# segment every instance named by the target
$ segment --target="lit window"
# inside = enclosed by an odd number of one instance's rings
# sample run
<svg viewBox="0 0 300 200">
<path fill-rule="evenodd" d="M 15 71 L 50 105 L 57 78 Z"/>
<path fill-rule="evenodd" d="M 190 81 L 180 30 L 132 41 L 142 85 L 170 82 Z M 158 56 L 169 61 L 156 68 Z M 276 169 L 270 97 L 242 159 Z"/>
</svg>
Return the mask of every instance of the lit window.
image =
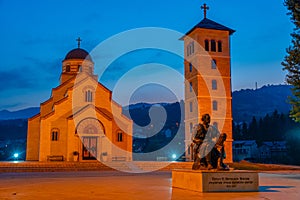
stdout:
<svg viewBox="0 0 300 200">
<path fill-rule="evenodd" d="M 213 110 L 216 111 L 218 110 L 218 102 L 217 101 L 213 101 Z"/>
<path fill-rule="evenodd" d="M 208 51 L 209 51 L 209 41 L 207 40 L 205 40 L 205 50 Z"/>
<path fill-rule="evenodd" d="M 211 67 L 212 69 L 216 69 L 217 67 L 217 63 L 215 59 L 211 60 Z"/>
<path fill-rule="evenodd" d="M 190 92 L 193 92 L 193 85 L 191 81 L 189 85 L 190 85 Z"/>
<path fill-rule="evenodd" d="M 118 142 L 122 142 L 123 140 L 123 133 L 122 132 L 118 132 L 117 136 L 117 140 Z"/>
<path fill-rule="evenodd" d="M 92 102 L 93 100 L 93 93 L 89 90 L 85 92 L 85 101 L 88 102 Z"/>
<path fill-rule="evenodd" d="M 222 42 L 220 41 L 218 41 L 218 52 L 222 52 Z"/>
<path fill-rule="evenodd" d="M 192 72 L 193 68 L 193 67 L 192 63 L 189 63 L 189 72 Z"/>
<path fill-rule="evenodd" d="M 212 80 L 212 90 L 217 90 L 217 81 L 216 80 Z"/>
<path fill-rule="evenodd" d="M 193 104 L 194 103 L 190 102 L 190 112 L 193 112 Z"/>
<path fill-rule="evenodd" d="M 56 130 L 52 130 L 51 135 L 51 141 L 58 141 L 58 133 L 59 135 L 58 130 L 54 129 Z"/>
<path fill-rule="evenodd" d="M 216 52 L 216 41 L 215 40 L 211 40 L 211 50 L 212 52 Z"/>
</svg>

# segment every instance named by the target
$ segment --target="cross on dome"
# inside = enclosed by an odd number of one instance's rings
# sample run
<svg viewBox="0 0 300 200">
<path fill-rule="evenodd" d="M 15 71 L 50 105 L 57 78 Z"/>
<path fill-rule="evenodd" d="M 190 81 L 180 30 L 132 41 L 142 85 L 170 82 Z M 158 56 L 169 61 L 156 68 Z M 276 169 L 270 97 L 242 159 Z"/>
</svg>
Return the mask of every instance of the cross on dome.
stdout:
<svg viewBox="0 0 300 200">
<path fill-rule="evenodd" d="M 76 40 L 78 43 L 78 48 L 80 48 L 80 42 L 82 41 L 80 37 L 79 36 Z"/>
</svg>

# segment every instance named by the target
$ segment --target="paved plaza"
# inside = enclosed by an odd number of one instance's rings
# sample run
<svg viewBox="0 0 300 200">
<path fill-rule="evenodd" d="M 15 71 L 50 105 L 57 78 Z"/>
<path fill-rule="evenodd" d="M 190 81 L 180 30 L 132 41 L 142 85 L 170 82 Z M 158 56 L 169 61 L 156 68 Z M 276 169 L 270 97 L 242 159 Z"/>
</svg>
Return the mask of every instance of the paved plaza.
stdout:
<svg viewBox="0 0 300 200">
<path fill-rule="evenodd" d="M 300 171 L 289 171 L 260 173 L 260 183 L 259 192 L 235 193 L 201 193 L 178 189 L 171 187 L 171 171 L 155 172 L 143 174 L 133 174 L 114 171 L 102 171 L 84 172 L 50 172 L 0 173 L 0 200 L 13 199 L 22 199 L 26 200 L 37 199 L 49 199 L 53 200 L 62 199 L 118 199 L 165 200 L 172 199 L 176 200 L 195 199 L 203 199 L 207 200 L 214 199 L 260 199 L 281 200 L 285 199 L 294 200 L 299 199 L 300 193 Z"/>
</svg>

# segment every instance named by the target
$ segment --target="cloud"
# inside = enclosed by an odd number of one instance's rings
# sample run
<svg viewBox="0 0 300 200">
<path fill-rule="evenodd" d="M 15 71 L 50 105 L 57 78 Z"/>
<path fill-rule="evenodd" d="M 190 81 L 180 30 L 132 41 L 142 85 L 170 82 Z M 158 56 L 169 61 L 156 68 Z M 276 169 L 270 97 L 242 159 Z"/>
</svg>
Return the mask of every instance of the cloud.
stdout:
<svg viewBox="0 0 300 200">
<path fill-rule="evenodd" d="M 31 57 L 26 57 L 22 60 L 24 60 L 23 65 L 17 67 L 13 67 L 7 68 L 2 67 L 0 73 L 0 78 L 2 83 L 6 83 L 0 85 L 0 92 L 13 93 L 12 91 L 27 90 L 25 91 L 36 90 L 40 90 L 46 88 L 52 88 L 57 80 L 59 76 L 60 68 L 57 61 L 49 62 L 44 62 L 38 59 Z"/>
<path fill-rule="evenodd" d="M 8 71 L 0 72 L 0 76 L 1 82 L 4 84 L 0 84 L 0 91 L 2 92 L 12 90 L 21 89 L 30 88 L 34 86 L 34 83 L 29 79 L 25 76 L 18 70 L 10 70 Z"/>
</svg>

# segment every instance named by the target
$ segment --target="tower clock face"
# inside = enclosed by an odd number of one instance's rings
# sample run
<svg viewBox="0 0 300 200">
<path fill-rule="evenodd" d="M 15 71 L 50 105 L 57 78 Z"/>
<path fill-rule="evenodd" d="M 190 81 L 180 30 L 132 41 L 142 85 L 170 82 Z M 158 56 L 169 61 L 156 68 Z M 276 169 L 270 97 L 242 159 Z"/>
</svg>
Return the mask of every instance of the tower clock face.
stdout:
<svg viewBox="0 0 300 200">
<path fill-rule="evenodd" d="M 77 128 L 77 133 L 80 135 L 93 134 L 97 135 L 101 134 L 100 135 L 104 134 L 104 129 L 100 122 L 96 119 L 90 118 L 88 118 L 81 121 Z"/>
</svg>

